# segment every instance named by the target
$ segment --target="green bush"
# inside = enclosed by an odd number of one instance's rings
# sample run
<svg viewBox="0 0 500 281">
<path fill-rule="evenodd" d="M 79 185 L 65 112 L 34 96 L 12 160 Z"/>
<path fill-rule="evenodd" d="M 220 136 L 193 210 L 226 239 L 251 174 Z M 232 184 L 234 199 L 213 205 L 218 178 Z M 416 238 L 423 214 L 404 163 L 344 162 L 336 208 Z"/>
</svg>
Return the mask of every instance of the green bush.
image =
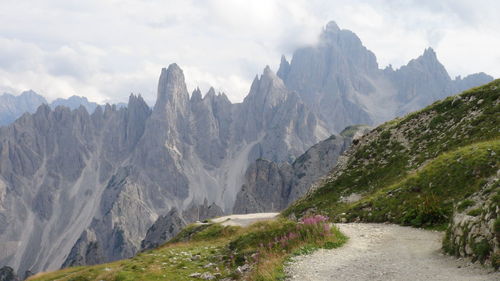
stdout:
<svg viewBox="0 0 500 281">
<path fill-rule="evenodd" d="M 495 253 L 492 257 L 492 265 L 495 270 L 498 270 L 500 267 L 500 253 Z"/>
<path fill-rule="evenodd" d="M 500 218 L 497 218 L 494 223 L 494 229 L 497 241 L 500 243 Z"/>
<path fill-rule="evenodd" d="M 469 199 L 467 199 L 465 200 L 460 203 L 459 204 L 457 208 L 458 211 L 461 212 L 469 207 L 474 205 L 474 201 Z"/>
<path fill-rule="evenodd" d="M 214 224 L 193 235 L 192 240 L 196 241 L 209 240 L 217 239 L 222 237 L 226 237 L 232 235 L 236 232 L 238 227 L 232 226 L 223 226 L 220 224 Z"/>
<path fill-rule="evenodd" d="M 482 209 L 478 208 L 476 209 L 470 210 L 468 213 L 467 211 L 467 215 L 472 216 L 477 216 L 481 215 L 482 211 Z"/>
<path fill-rule="evenodd" d="M 473 243 L 472 248 L 474 255 L 474 261 L 479 260 L 482 264 L 489 257 L 491 250 L 492 252 L 492 248 L 491 246 L 486 239 L 484 239 L 479 242 L 475 243 Z"/>
<path fill-rule="evenodd" d="M 90 281 L 90 279 L 86 277 L 82 276 L 79 276 L 75 277 L 68 279 L 68 281 Z"/>
</svg>

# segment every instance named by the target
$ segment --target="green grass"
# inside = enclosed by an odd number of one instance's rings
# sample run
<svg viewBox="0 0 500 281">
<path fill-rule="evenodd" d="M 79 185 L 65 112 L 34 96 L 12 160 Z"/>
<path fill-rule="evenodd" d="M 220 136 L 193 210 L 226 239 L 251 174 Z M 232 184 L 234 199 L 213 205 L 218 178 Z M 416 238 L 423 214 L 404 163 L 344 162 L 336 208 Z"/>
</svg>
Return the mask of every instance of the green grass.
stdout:
<svg viewBox="0 0 500 281">
<path fill-rule="evenodd" d="M 494 175 L 499 167 L 500 159 L 500 141 L 491 141 L 467 146 L 441 155 L 427 164 L 417 172 L 409 175 L 401 181 L 367 195 L 360 201 L 352 204 L 346 204 L 346 210 L 349 214 L 348 220 L 358 218 L 364 221 L 379 222 L 388 221 L 401 224 L 422 227 L 446 225 L 452 215 L 454 204 L 479 190 L 485 183 L 484 179 Z M 481 209 L 470 210 L 468 214 L 476 216 L 481 214 Z M 491 150 L 499 156 L 491 158 Z"/>
<path fill-rule="evenodd" d="M 221 279 L 227 277 L 237 279 L 243 278 L 236 269 L 246 263 L 252 263 L 253 271 L 246 273 L 245 280 L 278 280 L 283 277 L 283 261 L 302 247 L 327 248 L 340 247 L 347 239 L 334 226 L 326 232 L 322 226 L 306 226 L 296 222 L 284 219 L 279 220 L 259 222 L 247 227 L 223 226 L 217 223 L 211 223 L 199 225 L 194 224 L 187 227 L 173 239 L 164 245 L 156 249 L 141 253 L 132 258 L 94 266 L 73 267 L 54 272 L 39 274 L 29 279 L 44 281 L 54 280 L 69 281 L 83 281 L 104 280 L 108 281 L 155 280 L 197 280 L 188 276 L 191 274 L 209 272 Z M 289 239 L 290 233 L 295 233 L 296 237 Z"/>
<path fill-rule="evenodd" d="M 457 207 L 457 211 L 461 212 L 470 207 L 474 205 L 474 201 L 469 199 L 467 199 L 459 203 Z"/>
<path fill-rule="evenodd" d="M 482 211 L 482 209 L 478 208 L 476 209 L 474 209 L 467 212 L 467 215 L 472 216 L 477 216 L 481 215 Z"/>
</svg>

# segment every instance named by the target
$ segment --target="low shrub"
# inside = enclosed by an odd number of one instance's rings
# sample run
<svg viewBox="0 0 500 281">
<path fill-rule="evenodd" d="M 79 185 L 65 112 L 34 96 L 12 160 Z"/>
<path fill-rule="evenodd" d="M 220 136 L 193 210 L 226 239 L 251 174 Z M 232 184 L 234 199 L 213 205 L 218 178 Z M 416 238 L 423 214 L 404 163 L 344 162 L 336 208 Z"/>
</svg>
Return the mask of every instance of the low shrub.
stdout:
<svg viewBox="0 0 500 281">
<path fill-rule="evenodd" d="M 477 216 L 481 215 L 482 211 L 482 209 L 478 208 L 476 209 L 470 210 L 468 213 L 467 211 L 467 215 L 472 216 Z"/>
<path fill-rule="evenodd" d="M 472 247 L 473 252 L 475 257 L 475 260 L 479 260 L 482 264 L 489 257 L 491 250 L 492 252 L 492 248 L 491 246 L 486 239 L 484 239 L 479 242 L 473 244 Z"/>
<path fill-rule="evenodd" d="M 469 207 L 474 205 L 474 201 L 469 199 L 467 199 L 463 201 L 458 204 L 457 210 L 460 212 L 461 212 Z"/>
</svg>

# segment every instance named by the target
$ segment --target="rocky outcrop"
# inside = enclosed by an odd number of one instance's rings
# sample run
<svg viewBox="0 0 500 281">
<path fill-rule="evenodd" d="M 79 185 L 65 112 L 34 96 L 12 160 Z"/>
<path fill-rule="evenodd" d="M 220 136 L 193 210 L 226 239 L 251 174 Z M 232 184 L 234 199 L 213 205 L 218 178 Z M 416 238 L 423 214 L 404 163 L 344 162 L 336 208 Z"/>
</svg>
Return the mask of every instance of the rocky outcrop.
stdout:
<svg viewBox="0 0 500 281">
<path fill-rule="evenodd" d="M 457 204 L 452 220 L 446 232 L 445 238 L 443 242 L 443 249 L 450 254 L 462 257 L 472 257 L 474 261 L 490 264 L 496 269 L 500 269 L 500 207 L 499 203 L 500 193 L 500 171 L 495 177 L 491 178 L 481 191 L 477 192 L 467 199 Z"/>
<path fill-rule="evenodd" d="M 0 281 L 18 281 L 20 280 L 12 268 L 8 266 L 3 266 L 5 267 L 0 268 Z"/>
<path fill-rule="evenodd" d="M 163 244 L 172 238 L 184 228 L 189 222 L 198 221 L 203 221 L 210 218 L 221 216 L 225 213 L 215 204 L 207 205 L 206 200 L 203 205 L 194 206 L 180 213 L 176 208 L 172 208 L 166 215 L 160 216 L 152 226 L 148 230 L 145 238 L 141 243 L 141 250 L 145 250 L 155 248 Z"/>
<path fill-rule="evenodd" d="M 152 226 L 148 230 L 145 239 L 141 243 L 141 248 L 145 250 L 155 248 L 159 246 L 167 241 L 182 230 L 186 223 L 181 217 L 181 215 L 177 209 L 173 207 L 166 215 L 160 216 Z"/>
<path fill-rule="evenodd" d="M 298 93 L 302 99 L 313 111 L 318 113 L 318 117 L 327 124 L 329 129 L 337 132 L 349 125 L 356 124 L 378 124 L 426 106 L 437 100 L 473 87 L 492 81 L 494 77 L 481 73 L 452 80 L 443 66 L 438 60 L 435 52 L 430 48 L 426 49 L 423 55 L 396 70 L 390 66 L 384 69 L 379 69 L 375 55 L 365 47 L 355 33 L 348 30 L 340 29 L 335 22 L 331 22 L 326 25 L 317 44 L 296 50 L 290 63 L 283 56 L 278 74 L 283 80 L 287 88 Z"/>
<path fill-rule="evenodd" d="M 291 164 L 284 162 L 278 163 L 263 159 L 259 159 L 248 168 L 245 177 L 245 181 L 238 195 L 233 212 L 236 213 L 249 213 L 278 211 L 287 207 L 288 205 L 304 195 L 311 187 L 316 182 L 333 169 L 342 153 L 349 147 L 353 139 L 357 139 L 370 130 L 368 126 L 352 126 L 347 128 L 339 135 L 333 135 L 313 146 L 298 158 Z"/>
</svg>

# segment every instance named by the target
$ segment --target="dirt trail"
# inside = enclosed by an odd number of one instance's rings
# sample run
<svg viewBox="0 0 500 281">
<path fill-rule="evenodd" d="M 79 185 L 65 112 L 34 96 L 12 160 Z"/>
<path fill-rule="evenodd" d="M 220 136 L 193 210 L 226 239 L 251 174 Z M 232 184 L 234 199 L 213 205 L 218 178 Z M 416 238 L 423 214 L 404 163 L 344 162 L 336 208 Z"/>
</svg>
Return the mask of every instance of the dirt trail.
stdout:
<svg viewBox="0 0 500 281">
<path fill-rule="evenodd" d="M 338 280 L 347 281 L 410 280 L 415 281 L 419 280 L 460 281 L 473 281 L 500 280 L 500 273 L 494 273 L 477 265 L 473 265 L 467 260 L 460 260 L 444 255 L 440 252 L 442 233 L 394 225 L 380 224 L 337 224 L 341 231 L 349 237 L 349 241 L 342 248 L 330 250 L 320 250 L 310 255 L 294 257 L 293 262 L 286 267 L 286 271 L 289 277 L 287 280 L 314 281 L 329 281 Z"/>
</svg>

